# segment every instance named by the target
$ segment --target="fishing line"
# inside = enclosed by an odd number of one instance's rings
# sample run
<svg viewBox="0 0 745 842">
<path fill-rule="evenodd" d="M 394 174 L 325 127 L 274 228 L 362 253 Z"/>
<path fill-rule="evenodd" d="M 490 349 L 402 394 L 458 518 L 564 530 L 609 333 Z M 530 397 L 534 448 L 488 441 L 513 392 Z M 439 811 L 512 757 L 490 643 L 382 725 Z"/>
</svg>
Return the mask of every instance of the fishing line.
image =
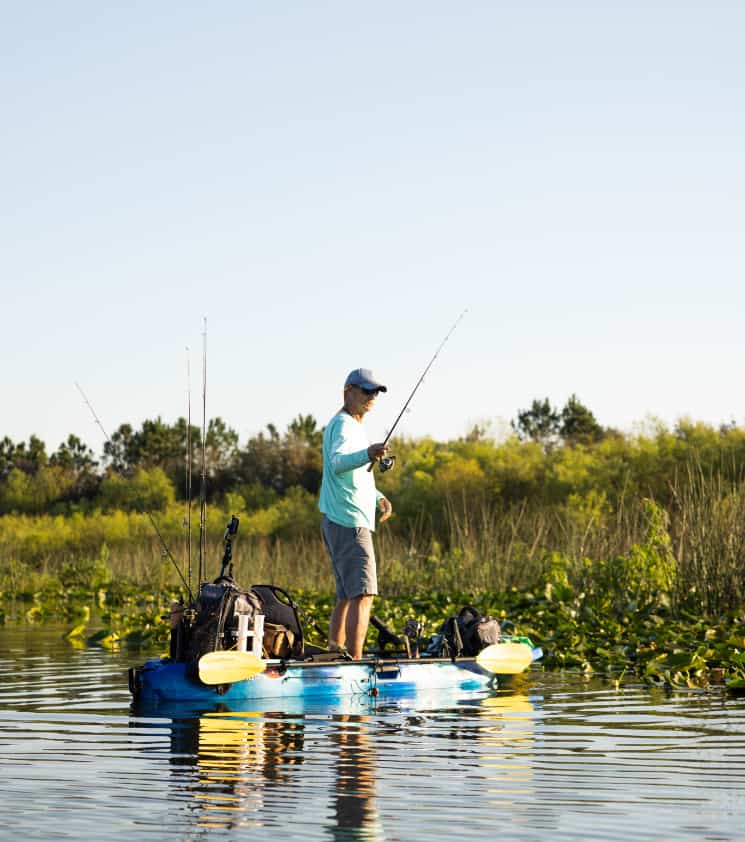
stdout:
<svg viewBox="0 0 745 842">
<path fill-rule="evenodd" d="M 403 407 L 386 436 L 383 442 L 384 447 L 388 443 L 394 431 L 407 409 L 411 401 L 440 352 L 466 313 L 467 307 L 461 313 L 449 331 L 440 344 L 417 382 Z M 383 467 L 383 460 L 381 460 L 381 470 L 384 471 L 390 469 L 393 463 L 386 463 L 386 467 Z M 372 461 L 368 468 L 368 472 L 372 471 L 375 465 L 375 461 Z M 393 457 L 387 457 L 389 460 Z"/>
<path fill-rule="evenodd" d="M 171 553 L 153 516 L 149 510 L 143 507 L 143 511 L 147 515 L 154 530 L 161 544 L 165 556 L 171 561 L 188 592 L 190 601 L 193 602 L 193 595 L 189 584 L 186 580 L 178 564 Z M 75 380 L 75 385 L 92 414 L 96 423 L 102 432 L 106 441 L 113 451 L 114 446 L 103 425 L 79 383 Z M 126 478 L 122 470 L 114 468 L 121 477 Z"/>
</svg>

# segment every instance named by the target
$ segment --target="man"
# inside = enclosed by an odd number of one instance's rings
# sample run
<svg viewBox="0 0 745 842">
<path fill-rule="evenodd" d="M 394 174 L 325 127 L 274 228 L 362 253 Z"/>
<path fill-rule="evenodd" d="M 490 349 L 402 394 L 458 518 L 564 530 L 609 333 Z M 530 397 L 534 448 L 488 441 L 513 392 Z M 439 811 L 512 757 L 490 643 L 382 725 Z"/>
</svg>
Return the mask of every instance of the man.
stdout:
<svg viewBox="0 0 745 842">
<path fill-rule="evenodd" d="M 355 660 L 362 657 L 373 598 L 378 593 L 376 567 L 372 538 L 376 509 L 380 510 L 380 523 L 392 514 L 392 504 L 375 488 L 374 473 L 367 468 L 386 454 L 389 449 L 382 443 L 369 444 L 362 422 L 363 417 L 372 408 L 379 393 L 388 391 L 369 369 L 356 369 L 349 374 L 344 385 L 344 405 L 326 426 L 323 438 L 323 472 L 319 508 L 324 515 L 322 526 L 323 538 L 329 553 L 336 583 L 337 602 L 331 617 L 329 640 L 330 649 L 346 649 Z"/>
</svg>

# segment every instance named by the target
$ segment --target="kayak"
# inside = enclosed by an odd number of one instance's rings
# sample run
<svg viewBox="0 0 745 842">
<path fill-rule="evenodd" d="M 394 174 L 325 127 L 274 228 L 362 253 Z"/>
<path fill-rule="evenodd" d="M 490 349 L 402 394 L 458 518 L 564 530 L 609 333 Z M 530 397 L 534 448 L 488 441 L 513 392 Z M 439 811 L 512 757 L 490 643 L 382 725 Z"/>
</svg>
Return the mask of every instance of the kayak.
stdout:
<svg viewBox="0 0 745 842">
<path fill-rule="evenodd" d="M 166 658 L 152 660 L 129 670 L 129 687 L 135 701 L 148 703 L 201 702 L 243 702 L 262 699 L 301 698 L 329 702 L 349 696 L 391 697 L 409 695 L 422 691 L 445 689 L 468 691 L 497 689 L 500 678 L 522 672 L 542 655 L 541 649 L 533 647 L 526 637 L 493 644 L 475 657 L 443 658 L 368 657 L 358 661 L 335 659 L 291 661 L 275 659 L 262 660 L 253 677 L 218 683 L 204 683 L 192 663 Z"/>
</svg>

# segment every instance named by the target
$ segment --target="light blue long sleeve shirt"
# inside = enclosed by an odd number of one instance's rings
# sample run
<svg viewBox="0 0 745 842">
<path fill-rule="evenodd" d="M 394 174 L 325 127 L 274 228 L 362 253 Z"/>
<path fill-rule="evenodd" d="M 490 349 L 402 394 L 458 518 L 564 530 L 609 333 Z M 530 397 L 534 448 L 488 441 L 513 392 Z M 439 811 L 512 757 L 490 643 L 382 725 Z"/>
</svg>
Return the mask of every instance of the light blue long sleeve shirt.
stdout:
<svg viewBox="0 0 745 842">
<path fill-rule="evenodd" d="M 378 502 L 384 495 L 377 491 L 373 472 L 368 472 L 369 459 L 367 451 L 369 442 L 362 423 L 342 410 L 331 419 L 324 432 L 323 441 L 323 474 L 318 508 L 334 523 L 347 527 L 365 527 L 374 532 L 375 526 L 375 514 Z"/>
</svg>

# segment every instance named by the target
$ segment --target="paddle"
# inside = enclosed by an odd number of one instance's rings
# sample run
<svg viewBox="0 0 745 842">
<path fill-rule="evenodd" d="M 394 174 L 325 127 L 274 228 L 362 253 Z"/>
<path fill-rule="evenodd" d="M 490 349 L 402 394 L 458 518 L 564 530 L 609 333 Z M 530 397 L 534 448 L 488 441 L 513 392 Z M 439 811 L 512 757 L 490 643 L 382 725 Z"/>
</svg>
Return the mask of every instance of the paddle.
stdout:
<svg viewBox="0 0 745 842">
<path fill-rule="evenodd" d="M 233 650 L 206 653 L 200 658 L 198 666 L 200 679 L 204 684 L 213 685 L 231 683 L 253 678 L 266 669 L 266 662 L 259 658 L 251 652 L 244 652 Z"/>
<path fill-rule="evenodd" d="M 521 673 L 532 663 L 533 655 L 531 648 L 524 643 L 510 642 L 491 644 L 477 654 L 476 659 L 477 664 L 488 671 L 497 674 L 508 675 Z"/>
</svg>

